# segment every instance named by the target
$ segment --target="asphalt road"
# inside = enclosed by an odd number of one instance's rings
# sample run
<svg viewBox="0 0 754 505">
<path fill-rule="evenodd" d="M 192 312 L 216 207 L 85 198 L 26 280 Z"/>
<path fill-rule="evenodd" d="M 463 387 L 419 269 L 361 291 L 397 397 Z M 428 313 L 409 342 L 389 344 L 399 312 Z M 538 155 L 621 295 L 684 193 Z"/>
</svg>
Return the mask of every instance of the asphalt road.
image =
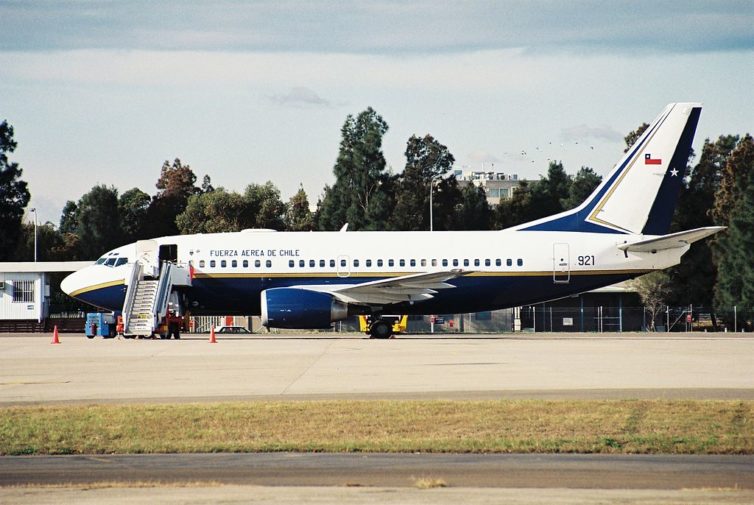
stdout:
<svg viewBox="0 0 754 505">
<path fill-rule="evenodd" d="M 87 339 L 80 335 L 63 335 L 61 345 L 50 345 L 49 338 L 0 336 L 0 405 L 84 402 L 162 402 L 255 399 L 280 400 L 339 398 L 438 398 L 461 399 L 518 398 L 576 399 L 635 398 L 754 399 L 754 336 L 736 334 L 556 334 L 411 338 L 377 341 L 356 337 L 344 338 L 258 337 L 222 339 L 214 345 L 201 338 L 177 341 L 163 341 Z"/>
<path fill-rule="evenodd" d="M 32 456 L 0 457 L 0 486 L 31 484 L 70 484 L 103 481 L 217 482 L 227 484 L 278 486 L 365 486 L 398 487 L 413 486 L 418 477 L 440 478 L 452 487 L 623 489 L 650 489 L 725 488 L 754 489 L 754 456 L 622 455 L 584 455 L 550 454 L 543 455 L 409 454 L 250 453 L 245 454 L 113 455 L 71 456 Z"/>
</svg>

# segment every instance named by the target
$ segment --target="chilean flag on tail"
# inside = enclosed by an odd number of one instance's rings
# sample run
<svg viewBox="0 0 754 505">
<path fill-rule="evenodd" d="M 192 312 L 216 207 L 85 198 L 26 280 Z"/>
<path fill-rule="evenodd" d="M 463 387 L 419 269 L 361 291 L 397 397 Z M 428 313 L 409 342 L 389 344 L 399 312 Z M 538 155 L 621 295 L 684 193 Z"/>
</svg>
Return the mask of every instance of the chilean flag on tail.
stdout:
<svg viewBox="0 0 754 505">
<path fill-rule="evenodd" d="M 662 163 L 662 159 L 658 159 L 658 158 L 653 159 L 650 154 L 646 153 L 644 157 L 644 164 L 647 165 L 659 165 Z"/>
</svg>

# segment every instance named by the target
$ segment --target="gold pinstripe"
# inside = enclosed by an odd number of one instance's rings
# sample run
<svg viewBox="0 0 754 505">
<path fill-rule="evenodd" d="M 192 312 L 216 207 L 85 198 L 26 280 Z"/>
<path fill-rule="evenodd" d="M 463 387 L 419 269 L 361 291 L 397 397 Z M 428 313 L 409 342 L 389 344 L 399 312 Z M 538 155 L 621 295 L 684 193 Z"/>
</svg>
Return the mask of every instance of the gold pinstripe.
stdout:
<svg viewBox="0 0 754 505">
<path fill-rule="evenodd" d="M 110 281 L 103 283 L 101 283 L 90 286 L 85 287 L 72 292 L 69 296 L 75 297 L 83 293 L 105 288 L 124 284 L 124 280 L 122 279 L 120 280 Z"/>
</svg>

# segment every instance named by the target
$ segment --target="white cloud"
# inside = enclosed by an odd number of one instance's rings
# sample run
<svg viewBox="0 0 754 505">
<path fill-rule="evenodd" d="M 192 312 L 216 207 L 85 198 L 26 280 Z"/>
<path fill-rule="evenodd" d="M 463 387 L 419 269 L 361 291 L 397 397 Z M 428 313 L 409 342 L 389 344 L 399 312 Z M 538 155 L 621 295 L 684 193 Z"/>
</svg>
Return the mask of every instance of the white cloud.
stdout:
<svg viewBox="0 0 754 505">
<path fill-rule="evenodd" d="M 328 100 L 324 99 L 311 89 L 306 87 L 293 87 L 287 92 L 283 94 L 270 95 L 268 98 L 273 102 L 282 106 L 288 106 L 296 108 L 311 106 L 331 107 L 332 103 Z"/>
<path fill-rule="evenodd" d="M 560 135 L 563 140 L 568 141 L 575 141 L 593 139 L 605 140 L 611 142 L 621 142 L 625 136 L 610 126 L 604 125 L 593 127 L 584 124 L 580 124 L 562 129 Z"/>
</svg>

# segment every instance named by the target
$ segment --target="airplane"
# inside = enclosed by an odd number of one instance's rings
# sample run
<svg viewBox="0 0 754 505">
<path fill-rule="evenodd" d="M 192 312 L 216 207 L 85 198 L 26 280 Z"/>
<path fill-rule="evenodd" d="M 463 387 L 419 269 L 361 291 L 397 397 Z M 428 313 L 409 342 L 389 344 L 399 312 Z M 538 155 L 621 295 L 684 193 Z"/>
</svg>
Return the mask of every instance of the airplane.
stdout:
<svg viewBox="0 0 754 505">
<path fill-rule="evenodd" d="M 370 315 L 369 333 L 372 338 L 389 338 L 393 331 L 386 314 L 472 313 L 538 303 L 570 296 L 676 265 L 692 243 L 718 232 L 725 227 L 712 226 L 668 234 L 702 105 L 694 103 L 671 103 L 664 109 L 592 193 L 579 207 L 504 230 L 426 232 L 346 231 L 347 225 L 339 232 L 281 232 L 261 230 L 162 237 L 129 244 L 106 253 L 95 264 L 69 275 L 60 285 L 67 294 L 86 303 L 111 311 L 121 311 L 133 321 L 159 315 L 170 302 L 179 312 L 197 315 L 261 315 L 262 325 L 277 328 L 325 328 L 352 315 Z M 158 285 L 146 309 L 133 308 L 142 284 Z"/>
</svg>

